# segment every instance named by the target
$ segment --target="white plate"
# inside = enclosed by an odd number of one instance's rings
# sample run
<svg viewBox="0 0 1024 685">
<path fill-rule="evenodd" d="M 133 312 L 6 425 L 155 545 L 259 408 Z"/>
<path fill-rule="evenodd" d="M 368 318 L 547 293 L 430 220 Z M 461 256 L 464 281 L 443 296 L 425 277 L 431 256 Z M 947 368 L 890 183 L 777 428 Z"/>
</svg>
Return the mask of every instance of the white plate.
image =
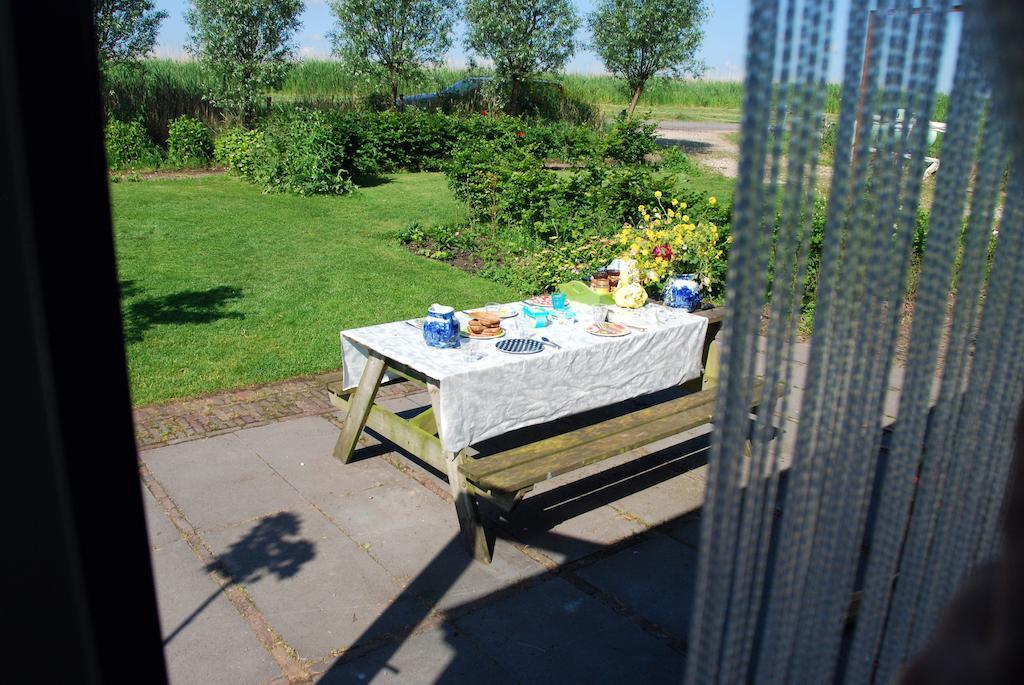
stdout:
<svg viewBox="0 0 1024 685">
<path fill-rule="evenodd" d="M 513 318 L 519 315 L 519 311 L 512 305 L 503 305 L 500 309 L 498 314 L 501 319 Z M 464 310 L 462 313 L 472 317 L 477 313 L 487 313 L 485 309 L 481 308 L 470 310 Z"/>
<path fill-rule="evenodd" d="M 607 323 L 594 323 L 587 326 L 586 331 L 593 335 L 601 337 L 621 337 L 630 334 L 631 331 L 621 324 L 609 322 Z M 619 330 L 606 330 L 616 326 Z"/>
</svg>

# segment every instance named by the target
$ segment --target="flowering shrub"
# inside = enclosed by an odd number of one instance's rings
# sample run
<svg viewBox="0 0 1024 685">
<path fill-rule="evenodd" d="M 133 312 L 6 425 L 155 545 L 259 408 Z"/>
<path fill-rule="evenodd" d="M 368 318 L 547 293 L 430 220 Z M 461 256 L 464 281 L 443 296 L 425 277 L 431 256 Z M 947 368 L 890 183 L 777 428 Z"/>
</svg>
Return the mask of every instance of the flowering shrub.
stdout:
<svg viewBox="0 0 1024 685">
<path fill-rule="evenodd" d="M 654 206 L 639 205 L 638 210 L 640 218 L 635 225 L 626 224 L 618 236 L 618 244 L 627 256 L 635 260 L 642 285 L 658 289 L 669 274 L 677 273 L 696 273 L 705 291 L 714 294 L 721 289 L 720 265 L 724 264 L 725 246 L 731 241 L 714 221 L 704 220 L 701 215 L 717 208 L 717 199 L 713 196 L 701 200 L 701 205 L 695 206 L 675 198 L 662 202 L 662 191 L 655 191 Z"/>
</svg>

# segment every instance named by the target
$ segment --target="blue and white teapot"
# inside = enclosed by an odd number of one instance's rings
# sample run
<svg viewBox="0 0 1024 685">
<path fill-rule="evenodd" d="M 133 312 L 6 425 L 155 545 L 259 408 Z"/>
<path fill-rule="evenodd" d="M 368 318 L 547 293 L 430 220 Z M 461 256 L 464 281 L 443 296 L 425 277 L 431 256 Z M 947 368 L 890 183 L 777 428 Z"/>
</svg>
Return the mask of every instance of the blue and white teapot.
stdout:
<svg viewBox="0 0 1024 685">
<path fill-rule="evenodd" d="M 664 287 L 663 296 L 664 304 L 669 307 L 685 309 L 690 312 L 700 308 L 701 302 L 699 281 L 695 274 L 677 274 L 669 277 Z"/>
<path fill-rule="evenodd" d="M 429 307 L 423 326 L 423 336 L 427 345 L 438 348 L 454 348 L 460 346 L 460 327 L 453 308 L 435 303 Z"/>
</svg>

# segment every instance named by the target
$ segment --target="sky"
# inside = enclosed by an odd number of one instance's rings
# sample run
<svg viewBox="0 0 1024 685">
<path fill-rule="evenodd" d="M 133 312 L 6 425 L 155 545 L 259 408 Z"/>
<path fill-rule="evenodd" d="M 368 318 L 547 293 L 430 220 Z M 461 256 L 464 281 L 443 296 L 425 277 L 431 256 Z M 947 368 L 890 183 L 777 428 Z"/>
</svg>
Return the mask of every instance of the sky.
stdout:
<svg viewBox="0 0 1024 685">
<path fill-rule="evenodd" d="M 703 78 L 718 80 L 743 80 L 749 0 L 707 0 L 710 16 L 705 25 L 705 36 L 699 55 L 707 68 Z M 330 43 L 327 35 L 332 29 L 334 20 L 326 0 L 306 0 L 300 28 L 296 36 L 297 54 L 303 58 L 328 58 L 330 53 Z M 183 58 L 186 54 L 184 47 L 187 37 L 187 29 L 183 16 L 189 0 L 156 0 L 155 5 L 170 14 L 162 24 L 158 37 L 156 53 L 160 57 Z M 829 80 L 840 81 L 845 20 L 851 0 L 837 0 L 835 35 Z M 591 36 L 583 28 L 576 37 L 583 45 L 565 68 L 570 73 L 600 73 L 604 71 L 600 60 L 584 46 Z M 960 26 L 959 15 L 951 15 L 938 90 L 949 92 L 954 64 L 952 56 Z M 464 66 L 467 56 L 462 47 L 462 32 L 459 26 L 448 61 L 453 66 Z M 583 18 L 593 10 L 595 0 L 573 0 L 577 11 Z"/>
</svg>

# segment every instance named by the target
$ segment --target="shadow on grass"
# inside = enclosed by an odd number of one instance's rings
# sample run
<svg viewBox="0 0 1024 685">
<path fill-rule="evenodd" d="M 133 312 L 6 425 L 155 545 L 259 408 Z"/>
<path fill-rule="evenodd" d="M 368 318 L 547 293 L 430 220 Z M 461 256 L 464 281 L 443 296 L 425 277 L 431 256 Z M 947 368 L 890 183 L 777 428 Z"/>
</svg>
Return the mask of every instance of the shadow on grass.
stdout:
<svg viewBox="0 0 1024 685">
<path fill-rule="evenodd" d="M 357 174 L 352 177 L 353 183 L 360 188 L 370 188 L 385 185 L 391 182 L 393 180 L 389 176 L 365 174 Z"/>
<path fill-rule="evenodd" d="M 128 280 L 120 283 L 123 306 L 124 337 L 127 343 L 140 342 L 148 331 L 156 326 L 166 324 L 204 324 L 223 319 L 241 319 L 245 316 L 239 312 L 226 310 L 227 305 L 243 296 L 239 288 L 232 286 L 219 286 L 203 290 L 188 290 L 161 296 L 145 296 L 134 281 Z"/>
</svg>

